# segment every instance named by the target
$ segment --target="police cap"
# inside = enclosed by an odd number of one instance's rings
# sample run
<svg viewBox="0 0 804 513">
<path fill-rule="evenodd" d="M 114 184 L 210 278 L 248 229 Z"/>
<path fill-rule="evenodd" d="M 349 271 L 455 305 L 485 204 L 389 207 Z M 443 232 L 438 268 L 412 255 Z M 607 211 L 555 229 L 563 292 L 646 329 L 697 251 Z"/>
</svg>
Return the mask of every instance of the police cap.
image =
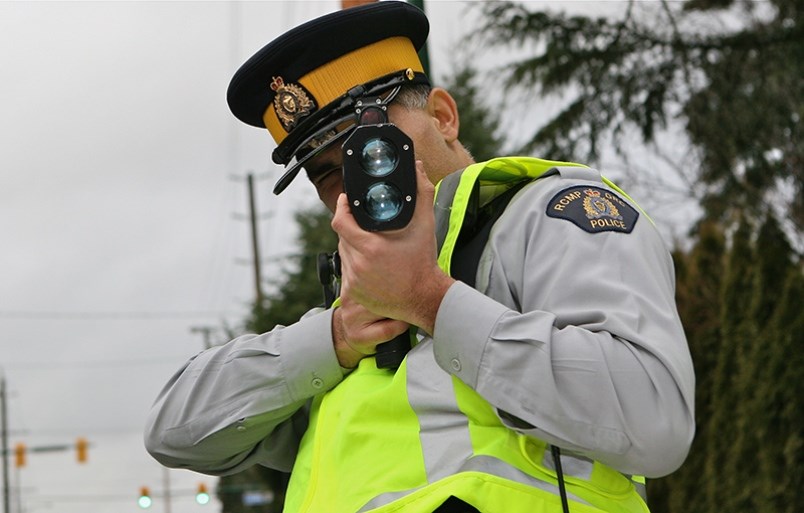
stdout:
<svg viewBox="0 0 804 513">
<path fill-rule="evenodd" d="M 278 145 L 273 154 L 274 163 L 287 165 L 296 158 L 275 186 L 274 193 L 279 194 L 295 178 L 305 160 L 346 135 L 355 123 L 354 104 L 364 96 L 378 96 L 403 84 L 428 83 L 417 53 L 424 44 L 429 30 L 427 18 L 421 10 L 405 2 L 388 1 L 372 3 L 335 12 L 307 22 L 285 33 L 265 46 L 241 66 L 231 80 L 227 94 L 227 100 L 232 113 L 244 123 L 268 130 Z"/>
</svg>

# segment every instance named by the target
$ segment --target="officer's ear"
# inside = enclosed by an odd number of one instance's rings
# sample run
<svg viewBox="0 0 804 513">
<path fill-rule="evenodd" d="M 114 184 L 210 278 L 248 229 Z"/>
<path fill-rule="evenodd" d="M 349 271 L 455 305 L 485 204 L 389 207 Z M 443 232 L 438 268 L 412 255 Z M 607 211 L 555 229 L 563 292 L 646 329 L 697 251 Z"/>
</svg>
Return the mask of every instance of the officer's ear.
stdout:
<svg viewBox="0 0 804 513">
<path fill-rule="evenodd" d="M 436 128 L 442 135 L 447 143 L 451 143 L 457 140 L 459 131 L 459 117 L 457 105 L 453 97 L 445 89 L 437 87 L 432 89 L 428 98 L 428 104 L 427 109 L 434 122 Z"/>
</svg>

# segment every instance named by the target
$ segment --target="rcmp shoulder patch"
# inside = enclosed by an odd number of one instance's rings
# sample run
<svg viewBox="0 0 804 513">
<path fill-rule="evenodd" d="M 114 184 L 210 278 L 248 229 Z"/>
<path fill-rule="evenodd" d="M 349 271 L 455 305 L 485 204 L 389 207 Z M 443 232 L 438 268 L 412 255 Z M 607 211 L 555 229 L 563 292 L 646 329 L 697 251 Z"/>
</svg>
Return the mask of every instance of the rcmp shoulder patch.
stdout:
<svg viewBox="0 0 804 513">
<path fill-rule="evenodd" d="M 596 233 L 606 231 L 629 233 L 633 230 L 640 213 L 611 190 L 598 187 L 582 185 L 570 187 L 561 191 L 554 196 L 548 204 L 546 213 L 550 217 L 567 220 L 589 233 Z"/>
</svg>

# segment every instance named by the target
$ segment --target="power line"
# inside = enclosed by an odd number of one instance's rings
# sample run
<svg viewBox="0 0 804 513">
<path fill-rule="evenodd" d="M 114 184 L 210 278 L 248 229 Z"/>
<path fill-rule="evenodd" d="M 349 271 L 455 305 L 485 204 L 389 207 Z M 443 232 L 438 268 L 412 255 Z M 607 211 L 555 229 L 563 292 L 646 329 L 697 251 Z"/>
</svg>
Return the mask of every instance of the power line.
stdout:
<svg viewBox="0 0 804 513">
<path fill-rule="evenodd" d="M 102 427 L 93 424 L 84 426 L 67 426 L 59 428 L 47 428 L 25 429 L 9 430 L 9 435 L 18 438 L 42 438 L 56 436 L 72 436 L 76 433 L 82 433 L 87 435 L 100 436 L 127 434 L 142 435 L 142 426 L 134 424 Z M 97 445 L 102 446 L 104 442 L 101 442 Z"/>
<path fill-rule="evenodd" d="M 114 502 L 121 501 L 132 502 L 136 499 L 136 495 L 132 493 L 121 493 L 117 494 L 105 493 L 99 493 L 95 494 L 89 493 L 84 494 L 46 495 L 37 495 L 27 501 L 30 502 Z M 171 490 L 171 496 L 182 497 L 193 497 L 197 494 L 197 490 L 188 488 L 187 489 Z M 164 491 L 160 492 L 154 492 L 149 495 L 156 498 L 164 498 Z"/>
<path fill-rule="evenodd" d="M 159 312 L 137 311 L 109 311 L 105 312 L 93 311 L 64 311 L 60 312 L 52 311 L 6 311 L 0 310 L 0 319 L 24 319 L 47 320 L 141 320 L 170 319 L 182 319 L 231 315 L 243 313 L 229 310 L 217 311 L 165 311 Z"/>
<path fill-rule="evenodd" d="M 130 367 L 156 365 L 162 364 L 175 366 L 177 360 L 186 360 L 191 354 L 184 354 L 180 355 L 167 355 L 153 358 L 143 359 L 129 359 L 106 360 L 84 361 L 70 361 L 56 362 L 52 361 L 44 362 L 40 361 L 30 362 L 10 362 L 6 365 L 16 371 L 40 371 L 63 370 L 84 370 L 96 368 L 101 369 L 106 369 L 114 367 Z"/>
</svg>

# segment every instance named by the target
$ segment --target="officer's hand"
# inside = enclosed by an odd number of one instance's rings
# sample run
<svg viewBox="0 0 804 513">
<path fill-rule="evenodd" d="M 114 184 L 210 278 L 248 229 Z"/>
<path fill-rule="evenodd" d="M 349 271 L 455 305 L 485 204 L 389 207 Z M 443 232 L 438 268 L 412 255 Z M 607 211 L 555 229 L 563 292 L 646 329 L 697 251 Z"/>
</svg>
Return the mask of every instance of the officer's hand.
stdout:
<svg viewBox="0 0 804 513">
<path fill-rule="evenodd" d="M 417 161 L 417 202 L 412 221 L 405 227 L 395 231 L 371 232 L 362 230 L 353 218 L 345 193 L 339 196 L 332 227 L 338 233 L 342 276 L 342 293 L 380 317 L 402 320 L 432 333 L 436 313 L 445 293 L 454 280 L 439 269 L 437 262 L 433 207 L 434 187 L 425 174 L 421 162 Z"/>
<path fill-rule="evenodd" d="M 342 295 L 341 304 L 333 313 L 332 328 L 334 346 L 340 365 L 346 368 L 354 368 L 362 358 L 375 354 L 377 345 L 392 339 L 407 330 L 409 325 L 404 322 L 380 317 L 370 312 L 363 306 Z"/>
</svg>

